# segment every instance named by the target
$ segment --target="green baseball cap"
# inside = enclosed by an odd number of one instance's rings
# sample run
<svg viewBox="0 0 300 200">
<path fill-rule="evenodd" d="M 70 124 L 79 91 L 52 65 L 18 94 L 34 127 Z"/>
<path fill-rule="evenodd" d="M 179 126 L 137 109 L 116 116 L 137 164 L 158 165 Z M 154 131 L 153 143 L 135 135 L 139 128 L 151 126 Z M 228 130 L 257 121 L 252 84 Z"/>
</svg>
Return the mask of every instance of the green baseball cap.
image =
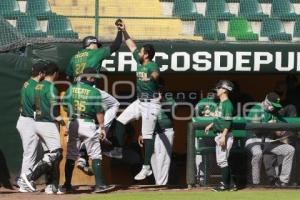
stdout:
<svg viewBox="0 0 300 200">
<path fill-rule="evenodd" d="M 272 105 L 273 106 L 277 108 L 282 108 L 282 105 L 280 103 L 280 98 L 278 94 L 274 92 L 271 92 L 267 94 L 266 98 Z"/>
</svg>

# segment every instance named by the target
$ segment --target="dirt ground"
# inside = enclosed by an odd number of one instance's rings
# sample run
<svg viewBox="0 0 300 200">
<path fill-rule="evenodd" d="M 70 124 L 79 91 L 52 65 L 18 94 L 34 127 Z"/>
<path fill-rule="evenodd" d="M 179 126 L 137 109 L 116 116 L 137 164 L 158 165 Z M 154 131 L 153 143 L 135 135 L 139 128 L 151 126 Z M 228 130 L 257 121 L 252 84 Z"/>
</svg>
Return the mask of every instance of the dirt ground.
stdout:
<svg viewBox="0 0 300 200">
<path fill-rule="evenodd" d="M 38 192 L 32 193 L 19 193 L 17 187 L 13 190 L 2 188 L 0 188 L 0 200 L 76 200 L 82 197 L 86 197 L 96 195 L 92 192 L 92 188 L 88 186 L 80 186 L 76 189 L 76 193 L 72 194 L 58 195 L 46 195 L 43 191 L 43 187 L 38 186 Z M 133 192 L 160 191 L 181 192 L 191 192 L 210 191 L 210 188 L 198 188 L 188 189 L 185 187 L 165 187 L 149 185 L 135 185 L 131 186 L 116 186 L 115 190 L 110 193 Z M 241 191 L 271 191 L 275 188 L 256 188 L 254 189 L 244 189 Z M 291 189 L 300 189 L 299 188 L 288 188 Z M 99 197 L 102 195 L 98 193 Z"/>
</svg>

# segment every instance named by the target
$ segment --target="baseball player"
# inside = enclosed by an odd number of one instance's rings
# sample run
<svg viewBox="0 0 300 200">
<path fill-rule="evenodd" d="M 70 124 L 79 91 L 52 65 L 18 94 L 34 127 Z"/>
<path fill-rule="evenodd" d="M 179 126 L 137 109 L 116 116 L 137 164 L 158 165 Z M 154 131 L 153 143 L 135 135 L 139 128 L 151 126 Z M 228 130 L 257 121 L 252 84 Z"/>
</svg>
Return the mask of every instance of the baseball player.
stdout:
<svg viewBox="0 0 300 200">
<path fill-rule="evenodd" d="M 20 175 L 25 173 L 28 174 L 33 167 L 35 163 L 37 154 L 37 148 L 31 148 L 38 145 L 39 139 L 35 133 L 35 127 L 34 114 L 35 108 L 34 104 L 35 94 L 35 88 L 38 83 L 44 76 L 44 69 L 45 65 L 41 62 L 36 62 L 38 63 L 33 64 L 32 68 L 31 77 L 29 80 L 24 83 L 21 92 L 21 96 L 20 115 L 18 119 L 16 127 L 20 135 L 22 141 L 23 153 L 23 157 L 21 171 Z M 28 192 L 24 187 L 25 183 L 18 183 L 20 192 Z M 19 181 L 22 181 L 22 179 L 19 179 Z"/>
<path fill-rule="evenodd" d="M 82 74 L 83 70 L 86 68 L 96 68 L 98 74 L 101 70 L 102 61 L 107 58 L 108 58 L 115 52 L 119 49 L 122 43 L 122 33 L 121 29 L 117 26 L 117 23 L 119 23 L 119 19 L 115 23 L 117 27 L 118 32 L 114 42 L 108 47 L 102 47 L 102 45 L 98 39 L 94 36 L 88 36 L 83 39 L 83 49 L 78 52 L 77 54 L 72 57 L 68 67 L 67 67 L 66 71 L 66 75 L 70 78 L 75 78 Z"/>
<path fill-rule="evenodd" d="M 125 28 L 125 26 L 122 22 L 121 27 L 126 43 L 131 52 L 133 53 L 133 57 L 138 64 L 136 75 L 137 77 L 136 90 L 137 88 L 137 100 L 130 104 L 116 120 L 116 132 L 117 144 L 119 151 L 122 151 L 121 147 L 123 146 L 125 131 L 125 125 L 132 120 L 142 118 L 142 135 L 144 143 L 145 151 L 145 157 L 143 166 L 141 171 L 135 176 L 135 180 L 140 180 L 144 179 L 152 174 L 152 171 L 150 167 L 150 162 L 154 147 L 153 133 L 154 133 L 156 122 L 161 109 L 160 101 L 158 95 L 158 89 L 159 69 L 158 65 L 154 62 L 152 60 L 155 54 L 155 51 L 152 45 L 148 44 L 144 45 L 139 51 L 134 41 L 130 37 Z"/>
<path fill-rule="evenodd" d="M 196 116 L 209 117 L 213 117 L 218 101 L 215 90 L 213 90 L 208 93 L 206 98 L 201 99 L 197 104 L 195 109 L 196 113 Z M 197 177 L 197 182 L 200 186 L 205 184 L 204 183 L 204 168 L 202 159 L 202 155 L 196 155 L 196 159 Z M 195 141 L 195 145 L 197 149 L 198 147 L 199 146 L 210 146 L 215 145 L 212 139 L 210 138 L 197 138 Z"/>
<path fill-rule="evenodd" d="M 282 170 L 279 179 L 275 178 L 274 180 L 272 176 L 271 184 L 279 186 L 285 186 L 289 183 L 290 175 L 292 167 L 293 158 L 295 150 L 291 145 L 284 143 L 277 139 L 281 137 L 285 137 L 285 132 L 280 131 L 272 132 L 269 135 L 265 140 L 264 145 L 262 142 L 262 132 L 255 131 L 257 132 L 249 132 L 247 140 L 245 146 L 252 155 L 251 166 L 252 164 L 252 183 L 254 187 L 258 186 L 260 183 L 260 171 L 262 160 L 263 153 L 266 153 L 276 155 L 280 155 L 284 157 L 282 166 Z M 283 119 L 280 117 L 278 112 L 281 108 L 280 99 L 276 93 L 272 92 L 267 94 L 264 101 L 254 106 L 250 111 L 248 115 L 248 121 L 254 123 L 272 123 L 283 122 Z M 272 141 L 273 137 L 278 138 Z"/>
<path fill-rule="evenodd" d="M 72 192 L 71 180 L 75 161 L 79 154 L 79 148 L 80 142 L 84 143 L 89 156 L 92 160 L 92 166 L 95 177 L 96 185 L 94 191 L 95 193 L 99 193 L 111 190 L 114 186 L 108 186 L 103 183 L 101 161 L 102 158 L 99 138 L 105 139 L 106 135 L 104 124 L 104 109 L 102 105 L 102 100 L 100 91 L 92 86 L 95 84 L 95 78 L 97 71 L 93 68 L 86 68 L 83 72 L 83 78 L 78 82 L 73 84 L 66 92 L 64 98 L 64 104 L 68 107 L 67 111 L 71 120 L 69 127 L 69 137 L 67 151 L 67 160 L 65 166 L 65 182 L 62 189 L 62 193 L 67 192 Z M 94 118 L 97 119 L 100 128 L 97 130 Z"/>
<path fill-rule="evenodd" d="M 122 31 L 118 28 L 117 27 L 118 32 L 115 41 L 108 47 L 103 47 L 99 40 L 93 36 L 88 36 L 83 39 L 83 50 L 79 51 L 76 55 L 73 56 L 66 71 L 67 77 L 70 78 L 78 79 L 78 76 L 80 76 L 85 68 L 95 68 L 98 74 L 101 70 L 101 66 L 104 59 L 108 58 L 115 52 L 119 49 L 122 43 Z M 103 90 L 99 90 L 101 93 L 103 104 L 104 110 L 105 108 L 104 124 L 106 131 L 108 131 L 113 121 L 116 117 L 119 107 L 120 103 L 112 96 Z M 84 159 L 80 158 L 77 163 L 77 167 L 85 173 L 85 174 L 92 175 L 94 174 L 86 167 L 89 164 Z M 86 153 L 84 144 L 81 148 L 80 152 Z M 119 21 L 118 19 L 115 24 L 118 27 L 117 24 Z M 111 152 L 112 156 L 115 155 Z"/>
<path fill-rule="evenodd" d="M 35 122 L 36 136 L 41 138 L 47 147 L 49 151 L 49 153 L 44 154 L 44 156 L 29 172 L 21 174 L 21 178 L 32 192 L 36 191 L 34 183 L 40 176 L 50 171 L 57 175 L 53 178 L 52 187 L 53 185 L 53 193 L 57 192 L 58 183 L 59 179 L 58 174 L 58 164 L 62 157 L 62 148 L 61 148 L 59 131 L 57 122 L 62 123 L 62 119 L 60 116 L 58 98 L 59 100 L 58 92 L 53 83 L 58 76 L 58 68 L 56 64 L 48 62 L 45 67 L 45 79 L 35 86 L 35 101 L 36 117 Z M 37 148 L 33 145 L 28 148 Z"/>
<path fill-rule="evenodd" d="M 169 172 L 171 161 L 172 151 L 174 136 L 174 132 L 172 119 L 172 113 L 173 109 L 172 108 L 175 104 L 174 98 L 168 98 L 166 99 L 162 99 L 162 108 L 160 113 L 159 113 L 155 129 L 154 138 L 154 152 L 151 158 L 151 165 L 156 184 L 157 185 L 167 185 L 169 176 Z M 143 141 L 140 135 L 139 142 L 140 146 L 143 147 Z"/>
<path fill-rule="evenodd" d="M 212 127 L 217 136 L 215 137 L 216 147 L 216 158 L 218 166 L 221 168 L 222 177 L 222 181 L 219 186 L 212 189 L 217 192 L 226 191 L 234 188 L 230 188 L 232 176 L 231 178 L 231 172 L 230 167 L 228 163 L 228 159 L 233 142 L 233 137 L 231 132 L 231 128 L 233 115 L 233 106 L 228 96 L 230 92 L 232 92 L 234 86 L 231 81 L 226 80 L 222 80 L 217 83 L 216 89 L 217 91 L 217 96 L 219 97 L 220 101 L 217 106 L 214 116 L 213 122 L 206 127 L 205 130 L 206 134 Z"/>
</svg>

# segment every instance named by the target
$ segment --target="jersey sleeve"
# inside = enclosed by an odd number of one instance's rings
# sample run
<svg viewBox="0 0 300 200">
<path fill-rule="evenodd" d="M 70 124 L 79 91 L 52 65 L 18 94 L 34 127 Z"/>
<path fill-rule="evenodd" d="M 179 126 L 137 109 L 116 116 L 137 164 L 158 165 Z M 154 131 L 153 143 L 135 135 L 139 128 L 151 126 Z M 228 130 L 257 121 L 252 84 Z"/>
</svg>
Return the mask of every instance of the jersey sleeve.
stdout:
<svg viewBox="0 0 300 200">
<path fill-rule="evenodd" d="M 135 49 L 134 53 L 133 51 L 133 56 L 134 60 L 138 63 L 140 62 L 139 51 L 138 47 L 137 49 Z"/>
<path fill-rule="evenodd" d="M 148 72 L 150 76 L 153 72 L 158 72 L 159 74 L 160 71 L 158 66 L 157 63 L 153 62 L 150 66 Z"/>
<path fill-rule="evenodd" d="M 65 73 L 66 73 L 67 76 L 72 77 L 74 76 L 74 57 L 72 57 L 69 63 Z"/>
<path fill-rule="evenodd" d="M 60 112 L 59 97 L 60 99 L 57 88 L 53 85 L 51 85 L 50 90 L 50 92 L 46 95 L 48 95 L 48 99 L 50 102 L 50 103 L 53 107 L 53 115 L 54 117 L 58 117 L 60 114 Z"/>
<path fill-rule="evenodd" d="M 94 109 L 95 113 L 102 113 L 104 112 L 103 103 L 100 91 L 96 90 L 95 89 L 93 93 L 94 105 Z"/>
<path fill-rule="evenodd" d="M 62 99 L 63 106 L 64 110 L 68 113 L 68 115 L 70 114 L 71 104 L 71 94 L 70 90 L 71 92 L 71 87 L 69 87 L 65 93 Z"/>
<path fill-rule="evenodd" d="M 263 122 L 263 120 L 262 116 L 263 110 L 262 111 L 261 107 L 255 106 L 251 108 L 249 112 L 247 117 L 247 121 L 253 123 L 259 123 Z"/>
</svg>

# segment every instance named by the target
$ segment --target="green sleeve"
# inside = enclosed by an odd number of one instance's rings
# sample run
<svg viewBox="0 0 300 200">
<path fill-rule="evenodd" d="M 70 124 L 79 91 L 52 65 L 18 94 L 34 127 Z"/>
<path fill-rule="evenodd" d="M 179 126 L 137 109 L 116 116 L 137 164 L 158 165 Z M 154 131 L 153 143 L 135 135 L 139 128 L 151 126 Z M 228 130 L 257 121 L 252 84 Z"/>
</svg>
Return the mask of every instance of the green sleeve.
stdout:
<svg viewBox="0 0 300 200">
<path fill-rule="evenodd" d="M 96 113 L 103 113 L 104 111 L 104 109 L 102 103 L 103 103 L 102 100 L 101 93 L 97 90 L 96 89 L 93 95 L 94 99 L 94 101 L 96 101 L 94 105 L 95 114 Z"/>
<path fill-rule="evenodd" d="M 159 72 L 159 68 L 157 64 L 158 63 L 153 62 L 150 66 L 148 71 L 150 75 L 154 72 L 158 72 L 159 74 L 160 70 Z"/>
<path fill-rule="evenodd" d="M 51 85 L 51 87 L 50 92 L 46 95 L 48 95 L 48 99 L 50 102 L 50 103 L 53 107 L 53 116 L 57 117 L 58 116 L 60 115 L 60 107 L 58 103 L 58 97 L 59 99 L 58 92 L 57 88 L 53 85 Z"/>
<path fill-rule="evenodd" d="M 72 59 L 70 61 L 68 66 L 66 70 L 66 75 L 70 77 L 73 77 L 74 75 L 74 57 L 72 57 Z"/>
<path fill-rule="evenodd" d="M 256 123 L 260 123 L 265 121 L 262 117 L 263 112 L 264 112 L 261 107 L 255 106 L 253 107 L 252 107 L 248 114 L 247 119 L 248 122 Z"/>
<path fill-rule="evenodd" d="M 138 64 L 140 61 L 139 53 L 139 49 L 137 48 L 133 53 L 133 57 Z"/>
<path fill-rule="evenodd" d="M 111 55 L 111 53 L 109 47 L 102 47 L 104 48 L 100 48 L 94 51 L 96 51 L 96 53 L 95 53 L 99 60 L 99 62 L 100 62 L 105 59 L 110 57 Z"/>
</svg>

